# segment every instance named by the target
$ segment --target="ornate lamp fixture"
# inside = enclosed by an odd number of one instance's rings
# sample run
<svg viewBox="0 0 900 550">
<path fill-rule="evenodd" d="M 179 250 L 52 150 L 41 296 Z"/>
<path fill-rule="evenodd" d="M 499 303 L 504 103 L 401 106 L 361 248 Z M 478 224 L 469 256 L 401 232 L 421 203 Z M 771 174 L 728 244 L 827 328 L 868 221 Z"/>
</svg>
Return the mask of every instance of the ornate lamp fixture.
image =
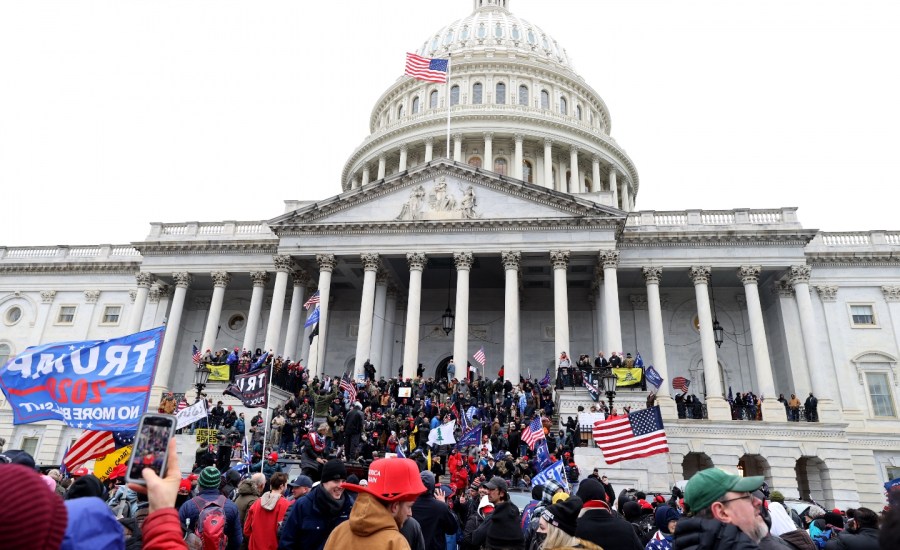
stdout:
<svg viewBox="0 0 900 550">
<path fill-rule="evenodd" d="M 608 371 L 600 377 L 602 387 L 609 401 L 609 408 L 612 412 L 614 399 L 616 394 L 617 382 L 617 376 L 610 371 Z"/>
<path fill-rule="evenodd" d="M 713 325 L 714 341 L 718 348 L 721 348 L 721 346 L 724 341 L 724 329 L 718 321 L 717 318 L 715 305 L 714 290 L 712 282 L 712 273 L 710 269 L 709 285 L 712 297 L 712 307 L 714 320 L 713 321 Z"/>
<path fill-rule="evenodd" d="M 455 316 L 451 308 L 451 302 L 450 304 L 452 289 L 452 278 L 453 272 L 451 268 L 448 280 L 448 302 L 447 307 L 442 317 L 442 328 L 446 335 L 448 335 L 453 331 L 455 323 Z"/>
<path fill-rule="evenodd" d="M 206 386 L 211 373 L 208 367 L 204 365 L 198 365 L 194 373 L 194 384 L 197 394 L 197 401 L 199 401 L 203 390 Z"/>
</svg>

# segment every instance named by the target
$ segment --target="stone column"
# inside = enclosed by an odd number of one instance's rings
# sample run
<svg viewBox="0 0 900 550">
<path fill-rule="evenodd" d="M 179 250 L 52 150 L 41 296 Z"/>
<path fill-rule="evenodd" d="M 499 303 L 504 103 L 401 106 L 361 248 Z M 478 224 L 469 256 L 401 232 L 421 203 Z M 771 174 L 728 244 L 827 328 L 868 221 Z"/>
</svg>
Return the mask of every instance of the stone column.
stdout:
<svg viewBox="0 0 900 550">
<path fill-rule="evenodd" d="M 778 295 L 780 310 L 786 344 L 785 358 L 790 361 L 783 366 L 787 371 L 788 381 L 791 385 L 790 393 L 794 393 L 798 396 L 806 396 L 811 390 L 809 372 L 803 347 L 802 334 L 795 328 L 799 326 L 799 314 L 794 297 L 794 290 L 787 280 L 776 281 L 773 291 Z"/>
<path fill-rule="evenodd" d="M 319 331 L 314 374 L 319 375 L 324 374 L 328 325 L 329 303 L 330 297 L 330 287 L 333 269 L 336 265 L 336 258 L 334 254 L 317 254 L 316 259 L 319 269 L 319 276 L 318 287 L 320 295 L 319 310 Z"/>
<path fill-rule="evenodd" d="M 544 163 L 543 161 L 544 171 L 543 186 L 551 190 L 555 188 L 552 169 L 553 160 L 552 151 L 552 140 L 547 137 L 544 141 Z"/>
<path fill-rule="evenodd" d="M 377 376 L 385 375 L 386 379 L 391 372 L 396 373 L 396 369 L 393 363 L 395 343 L 397 308 L 398 295 L 396 289 L 390 286 L 387 291 L 387 296 L 385 308 L 385 324 L 384 341 L 380 363 L 376 365 L 377 371 Z"/>
<path fill-rule="evenodd" d="M 627 181 L 622 181 L 621 185 L 622 203 L 622 209 L 626 211 L 631 211 L 631 199 L 629 187 Z"/>
<path fill-rule="evenodd" d="M 663 322 L 659 287 L 661 280 L 662 268 L 653 266 L 646 266 L 641 269 L 646 284 L 652 360 L 644 364 L 652 364 L 664 381 L 662 385 L 657 392 L 659 405 L 664 406 L 664 401 L 669 405 L 675 405 L 669 398 L 669 388 L 670 380 L 667 365 L 667 361 L 664 337 L 665 332 Z M 671 411 L 675 411 L 674 406 Z"/>
<path fill-rule="evenodd" d="M 484 140 L 484 161 L 483 168 L 487 170 L 494 171 L 493 155 L 492 144 L 493 132 L 486 132 L 483 134 Z"/>
<path fill-rule="evenodd" d="M 354 176 L 351 180 L 351 190 L 355 190 L 359 188 L 360 187 L 360 183 L 358 178 Z"/>
<path fill-rule="evenodd" d="M 568 191 L 570 193 L 582 193 L 581 182 L 579 177 L 578 158 L 578 147 L 573 145 L 570 149 L 570 164 L 569 169 L 571 173 L 570 183 Z"/>
<path fill-rule="evenodd" d="M 421 302 L 422 275 L 427 259 L 425 253 L 415 252 L 409 252 L 407 256 L 410 271 L 408 293 L 408 303 L 406 325 L 406 331 L 404 343 L 403 368 L 403 379 L 415 378 L 418 363 L 419 341 L 419 330 Z"/>
<path fill-rule="evenodd" d="M 604 275 L 604 297 L 605 341 L 605 351 L 608 357 L 614 352 L 622 353 L 622 345 L 620 311 L 617 277 L 617 268 L 619 261 L 619 250 L 601 250 L 598 256 Z"/>
<path fill-rule="evenodd" d="M 433 138 L 430 137 L 425 139 L 425 149 L 424 162 L 427 163 L 433 160 Z"/>
<path fill-rule="evenodd" d="M 301 357 L 298 354 L 298 339 L 300 338 L 303 318 L 303 305 L 306 299 L 307 289 L 311 279 L 303 269 L 296 269 L 292 271 L 293 289 L 288 322 L 287 333 L 285 339 L 285 344 L 282 355 L 286 358 L 296 361 Z"/>
<path fill-rule="evenodd" d="M 505 273 L 505 305 L 504 328 L 504 353 L 503 357 L 504 373 L 504 379 L 511 381 L 514 385 L 520 382 L 520 343 L 519 278 L 519 268 L 521 257 L 521 253 L 517 251 L 503 251 L 501 255 Z M 565 266 L 562 271 L 563 286 L 565 284 Z M 564 305 L 567 313 L 567 301 Z"/>
<path fill-rule="evenodd" d="M 453 160 L 457 162 L 462 162 L 462 139 L 463 137 L 461 133 L 453 134 L 453 146 L 454 150 L 453 155 Z"/>
<path fill-rule="evenodd" d="M 371 343 L 369 355 L 371 360 L 375 365 L 377 371 L 380 367 L 380 363 L 382 359 L 385 335 L 385 312 L 388 281 L 387 275 L 382 269 L 376 275 L 374 307 L 373 321 Z"/>
<path fill-rule="evenodd" d="M 363 366 L 366 360 L 370 358 L 375 295 L 376 277 L 377 272 L 381 265 L 379 254 L 375 253 L 362 253 L 361 257 L 364 268 L 364 277 L 356 349 L 356 355 L 354 365 L 354 378 L 358 379 L 359 375 L 364 373 Z"/>
<path fill-rule="evenodd" d="M 225 289 L 230 281 L 231 277 L 227 272 L 221 271 L 216 271 L 211 273 L 213 284 L 213 292 L 210 303 L 208 315 L 200 351 L 204 353 L 208 350 L 214 350 L 223 306 Z"/>
<path fill-rule="evenodd" d="M 385 177 L 386 171 L 386 158 L 383 154 L 379 156 L 378 165 L 377 180 L 381 180 Z"/>
<path fill-rule="evenodd" d="M 137 290 L 134 303 L 126 330 L 129 335 L 140 331 L 149 292 L 152 283 L 154 278 L 151 273 L 142 273 L 140 272 L 136 274 Z"/>
<path fill-rule="evenodd" d="M 363 171 L 362 175 L 361 186 L 364 186 L 368 184 L 370 179 L 370 171 L 368 166 L 367 165 L 363 167 Z"/>
<path fill-rule="evenodd" d="M 550 250 L 550 257 L 553 270 L 554 315 L 555 328 L 554 351 L 554 358 L 558 357 L 561 352 L 566 351 L 571 358 L 569 339 L 567 269 L 569 261 L 569 250 Z"/>
<path fill-rule="evenodd" d="M 602 191 L 602 188 L 600 172 L 600 158 L 596 155 L 592 157 L 592 188 L 587 191 L 593 192 L 597 192 Z"/>
<path fill-rule="evenodd" d="M 87 290 L 83 292 L 85 304 L 85 310 L 83 314 L 88 320 L 83 339 L 87 340 L 91 329 L 94 325 L 93 314 L 101 294 L 101 290 Z"/>
<path fill-rule="evenodd" d="M 773 374 L 771 365 L 758 288 L 758 280 L 761 270 L 760 266 L 745 265 L 739 268 L 738 275 L 744 286 L 750 328 L 755 371 L 758 387 L 756 391 L 763 398 L 763 419 L 767 421 L 785 421 L 785 414 L 783 405 L 777 401 Z"/>
<path fill-rule="evenodd" d="M 292 261 L 290 255 L 274 255 L 274 261 L 276 272 L 274 287 L 265 340 L 265 350 L 270 351 L 277 355 L 280 342 L 284 309 L 288 279 Z"/>
<path fill-rule="evenodd" d="M 404 144 L 400 146 L 400 155 L 398 171 L 403 172 L 407 170 L 408 145 Z"/>
<path fill-rule="evenodd" d="M 524 136 L 521 134 L 515 134 L 514 138 L 515 142 L 514 165 L 512 174 L 516 179 L 523 180 L 523 144 Z M 536 180 L 533 175 L 533 181 L 537 181 Z"/>
<path fill-rule="evenodd" d="M 829 342 L 838 342 L 842 340 L 839 327 L 843 327 L 846 311 L 837 301 L 837 294 L 839 289 L 838 285 L 813 285 L 821 301 L 824 314 L 823 318 Z M 865 415 L 858 399 L 856 388 L 839 387 L 836 396 L 835 405 L 843 411 L 841 421 L 854 423 L 861 428 L 865 425 Z M 826 372 L 825 376 L 839 381 L 852 380 L 859 375 L 849 358 L 842 350 L 832 345 L 828 345 L 831 355 L 832 363 L 830 369 L 827 360 L 822 363 Z M 835 326 L 836 321 L 839 325 Z"/>
<path fill-rule="evenodd" d="M 887 305 L 892 326 L 896 327 L 900 326 L 900 286 L 893 286 L 887 285 L 881 287 Z M 894 336 L 896 349 L 900 350 L 900 330 L 894 329 Z"/>
<path fill-rule="evenodd" d="M 706 400 L 709 420 L 727 420 L 731 418 L 730 411 L 722 393 L 722 382 L 718 364 L 716 348 L 713 330 L 713 320 L 711 312 L 708 286 L 711 270 L 711 266 L 695 266 L 690 268 L 690 276 L 695 286 L 695 293 L 698 312 L 699 329 L 701 338 L 701 348 L 706 388 Z"/>
<path fill-rule="evenodd" d="M 150 399 L 150 403 L 158 403 L 163 392 L 167 391 L 171 372 L 175 349 L 179 334 L 187 289 L 191 281 L 191 275 L 186 272 L 173 273 L 176 285 L 166 325 L 165 334 L 159 358 Z"/>
<path fill-rule="evenodd" d="M 799 312 L 800 324 L 810 377 L 812 391 L 818 399 L 818 412 L 820 421 L 830 422 L 840 420 L 832 389 L 834 382 L 834 376 L 828 374 L 818 353 L 816 338 L 818 331 L 815 322 L 810 293 L 809 284 L 811 269 L 809 265 L 796 265 L 790 267 L 790 283 L 794 289 Z M 804 401 L 806 396 L 798 395 L 799 400 Z"/>
<path fill-rule="evenodd" d="M 602 299 L 603 289 L 601 280 L 595 278 L 590 296 L 591 303 L 594 315 L 594 349 L 592 352 L 602 351 L 603 347 L 604 328 L 603 315 L 603 301 Z M 602 279 L 602 271 L 600 271 L 600 276 Z M 607 354 L 604 351 L 604 356 Z"/>
<path fill-rule="evenodd" d="M 471 252 L 454 253 L 454 260 L 457 271 L 456 305 L 453 352 L 454 361 L 457 366 L 457 376 L 460 368 L 465 369 L 468 356 L 469 310 L 469 290 L 470 272 L 475 258 Z"/>
<path fill-rule="evenodd" d="M 253 285 L 243 347 L 249 351 L 254 352 L 256 346 L 263 303 L 263 298 L 265 287 L 269 277 L 267 272 L 250 272 L 252 284 Z"/>
<path fill-rule="evenodd" d="M 613 196 L 613 207 L 619 208 L 618 195 L 617 175 L 616 171 L 614 167 L 610 166 L 609 173 L 609 188 L 612 192 Z"/>
</svg>

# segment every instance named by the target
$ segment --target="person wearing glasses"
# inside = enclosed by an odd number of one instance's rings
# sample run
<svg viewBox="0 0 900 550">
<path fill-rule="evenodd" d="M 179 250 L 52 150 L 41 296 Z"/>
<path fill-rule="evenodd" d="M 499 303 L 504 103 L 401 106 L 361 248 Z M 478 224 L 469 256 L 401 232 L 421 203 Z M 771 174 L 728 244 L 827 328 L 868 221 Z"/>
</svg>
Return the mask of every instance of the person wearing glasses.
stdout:
<svg viewBox="0 0 900 550">
<path fill-rule="evenodd" d="M 743 477 L 729 474 L 717 468 L 710 468 L 695 474 L 684 489 L 685 504 L 692 517 L 678 522 L 674 537 L 676 550 L 709 550 L 723 548 L 730 550 L 745 550 L 758 548 L 758 543 L 768 534 L 768 528 L 761 513 L 761 501 L 752 494 L 763 485 L 763 476 Z"/>
</svg>

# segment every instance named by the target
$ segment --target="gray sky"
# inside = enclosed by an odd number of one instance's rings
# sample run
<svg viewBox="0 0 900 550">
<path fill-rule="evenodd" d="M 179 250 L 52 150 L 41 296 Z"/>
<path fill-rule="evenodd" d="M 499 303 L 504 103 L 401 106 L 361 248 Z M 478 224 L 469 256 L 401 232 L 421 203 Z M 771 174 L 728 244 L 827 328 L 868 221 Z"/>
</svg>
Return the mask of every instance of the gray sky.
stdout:
<svg viewBox="0 0 900 550">
<path fill-rule="evenodd" d="M 369 111 L 382 92 L 403 73 L 404 54 L 417 48 L 438 29 L 470 13 L 472 0 L 419 1 L 411 0 L 305 2 L 68 0 L 0 2 L 0 183 L 4 200 L 0 246 L 117 243 L 144 239 L 151 221 L 264 220 L 283 213 L 283 199 L 318 199 L 338 193 L 343 162 L 368 134 Z M 895 217 L 900 150 L 899 3 L 895 1 L 789 1 L 511 0 L 511 11 L 555 36 L 585 80 L 602 95 L 612 113 L 612 134 L 636 164 L 641 180 L 637 208 L 662 210 L 797 206 L 804 226 L 829 230 L 900 229 Z"/>
</svg>

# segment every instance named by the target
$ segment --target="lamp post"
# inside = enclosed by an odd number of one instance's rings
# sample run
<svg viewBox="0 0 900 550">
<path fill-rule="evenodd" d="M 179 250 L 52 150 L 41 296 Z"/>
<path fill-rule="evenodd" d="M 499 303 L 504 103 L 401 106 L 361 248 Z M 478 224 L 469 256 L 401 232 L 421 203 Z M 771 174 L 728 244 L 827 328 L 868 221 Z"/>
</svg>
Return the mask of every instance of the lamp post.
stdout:
<svg viewBox="0 0 900 550">
<path fill-rule="evenodd" d="M 614 399 L 616 394 L 617 380 L 616 375 L 611 372 L 608 372 L 601 376 L 600 380 L 604 391 L 609 401 L 609 406 L 610 412 L 612 412 Z"/>
<path fill-rule="evenodd" d="M 451 270 L 448 279 L 448 305 L 442 317 L 442 328 L 446 335 L 449 335 L 453 331 L 455 322 L 455 316 L 450 306 L 450 302 L 452 291 L 452 279 L 453 271 Z"/>
<path fill-rule="evenodd" d="M 196 401 L 200 400 L 202 391 L 206 386 L 211 373 L 208 367 L 204 365 L 198 365 L 194 373 L 194 384 L 197 394 Z"/>
</svg>

